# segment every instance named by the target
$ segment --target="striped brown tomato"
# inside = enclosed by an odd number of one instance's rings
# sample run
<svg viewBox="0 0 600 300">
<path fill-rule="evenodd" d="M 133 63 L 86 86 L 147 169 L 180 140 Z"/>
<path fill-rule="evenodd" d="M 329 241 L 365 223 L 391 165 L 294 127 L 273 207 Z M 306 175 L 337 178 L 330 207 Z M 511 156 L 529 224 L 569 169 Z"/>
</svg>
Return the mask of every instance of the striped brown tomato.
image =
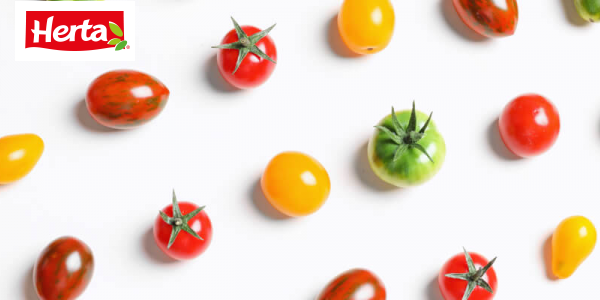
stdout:
<svg viewBox="0 0 600 300">
<path fill-rule="evenodd" d="M 40 255 L 34 267 L 34 284 L 38 297 L 42 300 L 71 300 L 75 299 L 84 292 L 92 277 L 94 266 L 94 259 L 90 248 L 83 242 L 73 237 L 62 237 L 57 239 L 47 246 Z"/>
<path fill-rule="evenodd" d="M 353 269 L 341 274 L 332 281 L 327 286 L 318 297 L 318 300 L 386 300 L 386 291 L 384 286 L 378 277 L 368 270 L 360 269 Z"/>
<path fill-rule="evenodd" d="M 127 129 L 136 127 L 146 123 L 156 117 L 164 108 L 168 100 L 170 92 L 166 86 L 155 78 L 147 74 L 141 72 L 129 70 L 118 70 L 105 73 L 94 80 L 88 88 L 86 99 L 87 108 L 92 117 L 99 123 L 110 128 L 121 129 Z"/>
<path fill-rule="evenodd" d="M 212 236 L 212 225 L 210 219 L 204 210 L 204 206 L 200 207 L 193 203 L 187 202 L 178 202 L 174 190 L 173 195 L 172 204 L 161 210 L 155 220 L 153 232 L 155 241 L 161 250 L 170 257 L 177 260 L 185 260 L 192 259 L 200 255 L 207 249 L 211 242 Z"/>
</svg>

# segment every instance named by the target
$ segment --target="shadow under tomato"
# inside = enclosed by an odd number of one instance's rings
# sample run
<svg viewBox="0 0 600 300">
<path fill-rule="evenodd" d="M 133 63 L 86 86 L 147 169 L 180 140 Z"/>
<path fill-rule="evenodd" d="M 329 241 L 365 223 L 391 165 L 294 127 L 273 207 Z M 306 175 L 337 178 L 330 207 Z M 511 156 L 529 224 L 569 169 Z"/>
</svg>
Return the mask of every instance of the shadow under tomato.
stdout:
<svg viewBox="0 0 600 300">
<path fill-rule="evenodd" d="M 436 275 L 429 283 L 426 288 L 425 291 L 425 298 L 428 300 L 444 300 L 444 299 L 439 288 L 438 279 Z"/>
<path fill-rule="evenodd" d="M 223 93 L 229 93 L 243 91 L 239 89 L 225 81 L 224 77 L 220 73 L 217 62 L 217 54 L 213 54 L 205 63 L 203 72 L 204 74 L 204 78 L 215 91 Z"/>
<path fill-rule="evenodd" d="M 151 260 L 157 263 L 163 264 L 167 264 L 179 262 L 177 260 L 173 259 L 162 252 L 156 243 L 154 239 L 153 228 L 151 228 L 143 235 L 142 242 L 142 246 L 145 253 Z"/>
<path fill-rule="evenodd" d="M 552 234 L 550 234 L 548 238 L 545 241 L 543 245 L 542 252 L 545 268 L 545 272 L 547 279 L 552 281 L 556 281 L 559 279 L 553 274 L 552 269 Z"/>
<path fill-rule="evenodd" d="M 258 211 L 262 214 L 270 219 L 277 220 L 288 220 L 293 218 L 283 214 L 273 207 L 269 202 L 264 195 L 260 182 L 260 178 L 250 187 L 250 198 Z"/>
<path fill-rule="evenodd" d="M 373 190 L 380 192 L 385 192 L 398 191 L 402 189 L 392 185 L 385 182 L 376 176 L 376 175 L 372 170 L 369 163 L 368 156 L 368 140 L 360 148 L 357 152 L 355 158 L 354 162 L 354 166 L 356 174 L 362 183 Z"/>
<path fill-rule="evenodd" d="M 580 27 L 586 26 L 590 24 L 590 23 L 583 19 L 578 13 L 573 0 L 559 0 L 562 4 L 564 11 L 565 19 L 572 25 Z"/>
<path fill-rule="evenodd" d="M 493 152 L 500 158 L 509 161 L 517 161 L 522 159 L 510 151 L 506 146 L 502 140 L 499 130 L 498 123 L 498 119 L 495 119 L 489 126 L 487 132 L 487 137 L 489 145 Z"/>
<path fill-rule="evenodd" d="M 337 14 L 331 18 L 327 24 L 327 40 L 332 51 L 335 55 L 342 57 L 350 58 L 355 57 L 360 57 L 363 56 L 352 51 L 346 46 L 341 37 L 339 31 L 337 19 L 338 18 Z"/>
<path fill-rule="evenodd" d="M 452 2 L 454 0 L 440 0 L 439 4 L 440 8 L 440 12 L 443 18 L 446 22 L 449 27 L 458 35 L 467 40 L 473 42 L 484 42 L 490 39 L 481 35 L 474 31 L 470 28 L 462 21 L 460 17 L 456 11 Z"/>
<path fill-rule="evenodd" d="M 36 293 L 33 281 L 33 269 L 34 271 L 33 265 L 26 273 L 23 278 L 22 287 L 23 300 L 39 300 Z"/>
<path fill-rule="evenodd" d="M 74 114 L 78 122 L 86 129 L 93 132 L 116 132 L 120 130 L 107 127 L 100 124 L 94 120 L 88 111 L 85 99 L 76 103 L 74 110 Z"/>
</svg>

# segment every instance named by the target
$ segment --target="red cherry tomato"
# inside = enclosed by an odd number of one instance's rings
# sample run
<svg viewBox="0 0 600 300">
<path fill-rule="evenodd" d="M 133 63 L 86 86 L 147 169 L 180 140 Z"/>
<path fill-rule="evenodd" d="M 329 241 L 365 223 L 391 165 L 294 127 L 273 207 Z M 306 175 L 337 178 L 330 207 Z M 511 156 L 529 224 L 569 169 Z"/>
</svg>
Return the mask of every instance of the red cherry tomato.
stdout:
<svg viewBox="0 0 600 300">
<path fill-rule="evenodd" d="M 146 123 L 155 117 L 162 111 L 168 100 L 170 93 L 166 86 L 152 76 L 140 72 L 128 70 L 120 70 L 106 73 L 95 79 L 91 84 L 88 89 L 86 100 L 88 110 L 92 117 L 99 123 L 105 126 L 117 129 L 126 129 L 136 127 Z"/>
<path fill-rule="evenodd" d="M 71 237 L 63 237 L 54 241 L 44 249 L 40 255 L 34 268 L 34 283 L 38 297 L 42 300 L 72 300 L 77 298 L 85 290 L 91 279 L 94 268 L 94 261 L 92 253 L 88 246 L 78 239 Z"/>
<path fill-rule="evenodd" d="M 531 94 L 518 97 L 507 105 L 504 109 L 499 119 L 499 128 L 502 139 L 507 148 L 520 157 L 529 157 L 538 155 L 549 149 L 555 142 L 558 136 L 560 128 L 560 121 L 558 112 L 555 106 L 542 96 Z"/>
<path fill-rule="evenodd" d="M 495 271 L 491 265 L 494 263 L 495 259 L 490 262 L 481 255 L 474 253 L 467 253 L 465 250 L 465 253 L 457 254 L 445 263 L 440 272 L 438 278 L 438 282 L 442 295 L 445 300 L 462 300 L 464 296 L 468 293 L 467 289 L 469 284 L 473 281 L 474 288 L 467 299 L 472 300 L 488 300 L 493 299 L 497 290 L 497 277 Z M 481 286 L 487 284 L 489 291 Z M 468 261 L 472 261 L 472 266 L 470 269 Z"/>
<path fill-rule="evenodd" d="M 210 244 L 213 232 L 211 221 L 203 208 L 189 202 L 182 202 L 178 203 L 173 192 L 173 203 L 162 210 L 155 220 L 153 231 L 155 240 L 160 249 L 166 254 L 172 258 L 178 260 L 185 260 L 195 258 L 204 252 Z"/>
<path fill-rule="evenodd" d="M 344 273 L 335 278 L 323 291 L 318 298 L 318 300 L 386 300 L 386 291 L 384 286 L 377 276 L 369 271 L 361 269 L 354 269 Z"/>
<path fill-rule="evenodd" d="M 249 52 L 241 62 L 237 70 L 238 58 L 241 50 L 220 47 L 242 41 L 234 28 L 223 39 L 220 46 L 214 46 L 220 48 L 217 54 L 217 61 L 219 70 L 224 79 L 232 85 L 240 89 L 244 89 L 256 87 L 264 83 L 274 71 L 277 59 L 277 51 L 273 40 L 268 34 L 257 41 L 253 44 L 263 53 L 273 61 L 269 61 L 265 56 L 261 57 L 253 52 Z M 252 36 L 262 31 L 255 26 L 240 26 L 241 30 L 250 38 L 245 41 L 252 41 Z M 238 48 L 243 47 L 240 43 L 236 43 Z M 270 31 L 272 27 L 264 31 Z M 253 49 L 250 45 L 247 49 Z M 234 20 L 234 25 L 237 25 Z"/>
</svg>

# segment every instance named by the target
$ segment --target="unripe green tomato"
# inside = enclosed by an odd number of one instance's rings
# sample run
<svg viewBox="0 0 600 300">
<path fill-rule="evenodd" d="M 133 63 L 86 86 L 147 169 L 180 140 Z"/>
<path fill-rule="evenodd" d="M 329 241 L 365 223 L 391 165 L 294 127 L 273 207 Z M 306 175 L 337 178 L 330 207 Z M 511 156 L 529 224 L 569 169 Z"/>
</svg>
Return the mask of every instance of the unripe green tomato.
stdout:
<svg viewBox="0 0 600 300">
<path fill-rule="evenodd" d="M 600 0 L 575 0 L 575 5 L 580 16 L 585 20 L 591 22 L 595 22 L 600 21 Z"/>
</svg>

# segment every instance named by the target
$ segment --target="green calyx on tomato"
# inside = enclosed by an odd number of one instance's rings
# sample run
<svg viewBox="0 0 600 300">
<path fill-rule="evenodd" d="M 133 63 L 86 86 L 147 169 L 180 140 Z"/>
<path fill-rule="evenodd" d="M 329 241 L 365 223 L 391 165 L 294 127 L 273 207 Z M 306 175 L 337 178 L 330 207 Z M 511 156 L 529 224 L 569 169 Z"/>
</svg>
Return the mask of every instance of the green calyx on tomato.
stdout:
<svg viewBox="0 0 600 300">
<path fill-rule="evenodd" d="M 239 52 L 237 62 L 234 71 L 231 73 L 233 74 L 237 71 L 240 65 L 248 53 L 252 53 L 275 64 L 277 63 L 272 59 L 259 48 L 255 44 L 264 37 L 268 35 L 270 31 L 274 28 L 276 24 L 264 30 L 254 34 L 250 36 L 247 35 L 233 17 L 231 17 L 239 40 L 235 42 L 216 46 L 212 46 L 212 48 L 229 49 L 237 49 Z"/>
<path fill-rule="evenodd" d="M 411 109 L 397 112 L 392 107 L 392 114 L 387 116 L 375 127 L 376 129 L 369 142 L 368 149 L 368 157 L 370 165 L 375 174 L 384 181 L 399 187 L 415 186 L 425 182 L 434 176 L 440 169 L 445 159 L 446 146 L 443 138 L 432 119 L 432 114 L 428 115 L 416 110 L 414 101 Z"/>
<path fill-rule="evenodd" d="M 175 241 L 177 237 L 181 230 L 185 231 L 194 237 L 200 240 L 203 240 L 193 229 L 189 227 L 188 223 L 190 219 L 191 219 L 203 210 L 205 206 L 200 207 L 189 213 L 183 216 L 176 198 L 175 192 L 173 189 L 173 217 L 169 217 L 167 214 L 162 211 L 159 212 L 163 221 L 172 226 L 172 230 L 171 234 L 167 248 L 170 248 Z"/>
<path fill-rule="evenodd" d="M 467 251 L 463 248 L 468 267 L 469 273 L 453 273 L 445 274 L 446 277 L 456 279 L 464 280 L 468 282 L 466 290 L 463 296 L 462 300 L 467 300 L 475 289 L 478 286 L 484 289 L 492 294 L 494 293 L 490 285 L 482 278 L 486 273 L 492 266 L 496 260 L 496 258 L 492 259 L 489 263 L 482 268 L 476 269 L 475 265 L 472 258 Z"/>
<path fill-rule="evenodd" d="M 410 148 L 414 148 L 425 154 L 431 162 L 434 162 L 423 146 L 417 143 L 423 136 L 428 125 L 429 125 L 432 116 L 431 112 L 424 126 L 417 133 L 416 128 L 417 121 L 414 100 L 410 117 L 410 121 L 405 129 L 399 122 L 393 107 L 391 116 L 394 132 L 383 126 L 379 125 L 374 127 L 387 134 L 390 139 L 398 145 L 394 154 L 393 161 L 396 162 L 402 155 L 406 151 Z"/>
</svg>

